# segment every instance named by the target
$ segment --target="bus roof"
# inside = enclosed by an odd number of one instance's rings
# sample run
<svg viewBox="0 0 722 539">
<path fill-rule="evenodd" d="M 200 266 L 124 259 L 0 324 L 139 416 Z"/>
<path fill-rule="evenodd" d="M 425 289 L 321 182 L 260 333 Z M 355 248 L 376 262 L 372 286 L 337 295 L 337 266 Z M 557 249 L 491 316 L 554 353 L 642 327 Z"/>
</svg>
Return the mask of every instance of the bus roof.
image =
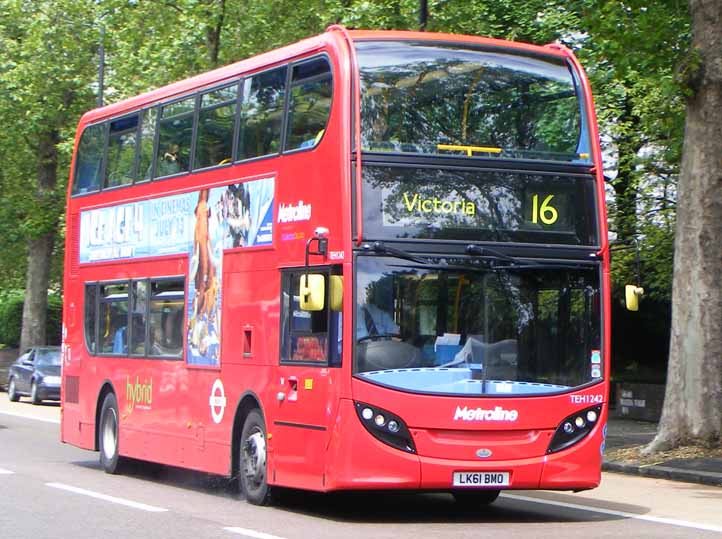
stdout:
<svg viewBox="0 0 722 539">
<path fill-rule="evenodd" d="M 422 41 L 452 43 L 475 44 L 488 47 L 494 47 L 510 49 L 528 53 L 544 55 L 548 56 L 567 57 L 571 54 L 565 46 L 554 43 L 542 46 L 525 43 L 485 37 L 457 34 L 411 31 L 358 30 L 349 30 L 349 34 L 354 41 L 371 40 L 389 40 Z"/>
<path fill-rule="evenodd" d="M 324 33 L 209 71 L 170 84 L 85 113 L 80 120 L 81 125 L 89 124 L 181 96 L 204 87 L 218 84 L 226 80 L 230 81 L 242 74 L 254 72 L 305 54 L 312 53 L 332 44 L 340 45 L 344 38 L 339 26 L 332 26 Z M 348 34 L 353 41 L 380 40 L 427 41 L 436 42 L 475 44 L 483 46 L 511 49 L 533 54 L 562 57 L 570 57 L 570 52 L 564 46 L 553 44 L 543 46 L 483 37 L 442 33 L 402 31 L 364 30 L 349 30 Z"/>
</svg>

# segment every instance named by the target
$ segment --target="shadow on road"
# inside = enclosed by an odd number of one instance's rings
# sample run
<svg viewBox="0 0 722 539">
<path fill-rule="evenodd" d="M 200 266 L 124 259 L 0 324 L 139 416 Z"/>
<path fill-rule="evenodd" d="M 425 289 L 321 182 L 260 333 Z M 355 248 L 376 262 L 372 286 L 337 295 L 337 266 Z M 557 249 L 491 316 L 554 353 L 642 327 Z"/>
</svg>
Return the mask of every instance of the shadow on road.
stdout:
<svg viewBox="0 0 722 539">
<path fill-rule="evenodd" d="M 496 502 L 489 506 L 471 510 L 458 505 L 449 493 L 424 493 L 418 494 L 402 492 L 378 491 L 320 493 L 278 488 L 272 507 L 288 512 L 345 523 L 389 524 L 422 523 L 558 523 L 597 522 L 622 520 L 626 517 L 514 499 L 503 494 Z M 212 496 L 235 499 L 244 504 L 243 495 L 238 493 L 236 482 L 225 477 L 126 458 L 122 474 L 135 479 L 187 490 Z M 643 515 L 649 511 L 646 507 L 611 503 L 598 504 L 606 509 Z M 582 505 L 585 501 L 570 494 L 560 493 L 546 493 L 551 501 Z M 75 461 L 74 465 L 103 472 L 98 460 L 90 461 Z M 512 497 L 518 491 L 509 491 Z"/>
<path fill-rule="evenodd" d="M 424 523 L 562 523 L 610 521 L 624 519 L 620 517 L 511 499 L 503 495 L 493 504 L 470 509 L 458 505 L 449 493 L 426 493 L 418 494 L 387 492 L 347 492 L 327 494 L 310 493 L 295 491 L 284 491 L 276 507 L 305 515 L 351 523 L 387 524 Z M 639 508 L 641 512 L 646 512 L 647 508 Z M 572 498 L 568 503 L 575 502 Z"/>
</svg>

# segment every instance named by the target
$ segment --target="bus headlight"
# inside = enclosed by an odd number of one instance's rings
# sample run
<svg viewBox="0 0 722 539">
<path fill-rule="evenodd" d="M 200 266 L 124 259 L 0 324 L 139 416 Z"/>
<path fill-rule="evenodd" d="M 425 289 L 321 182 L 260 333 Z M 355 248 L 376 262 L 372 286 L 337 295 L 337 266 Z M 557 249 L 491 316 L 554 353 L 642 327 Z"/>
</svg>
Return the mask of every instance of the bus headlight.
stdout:
<svg viewBox="0 0 722 539">
<path fill-rule="evenodd" d="M 585 409 L 567 417 L 561 421 L 554 434 L 547 450 L 547 454 L 557 452 L 567 448 L 575 444 L 588 435 L 596 424 L 601 414 L 601 406 L 596 406 L 591 408 Z"/>
<path fill-rule="evenodd" d="M 359 419 L 369 433 L 382 442 L 393 447 L 409 453 L 416 453 L 415 445 L 411 437 L 409 430 L 401 418 L 383 409 L 363 403 L 355 402 L 355 408 Z"/>
</svg>

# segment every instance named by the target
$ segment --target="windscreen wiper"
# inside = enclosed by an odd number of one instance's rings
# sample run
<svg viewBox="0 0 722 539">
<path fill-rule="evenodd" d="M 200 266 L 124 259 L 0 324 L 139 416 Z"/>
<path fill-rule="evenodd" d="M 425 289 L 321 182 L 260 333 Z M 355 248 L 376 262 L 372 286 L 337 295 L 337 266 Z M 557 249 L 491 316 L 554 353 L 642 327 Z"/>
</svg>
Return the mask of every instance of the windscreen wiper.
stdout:
<svg viewBox="0 0 722 539">
<path fill-rule="evenodd" d="M 565 262 L 558 263 L 554 262 L 539 262 L 531 260 L 523 260 L 486 247 L 477 246 L 472 244 L 466 247 L 466 253 L 478 256 L 490 264 L 482 271 L 494 270 L 549 269 L 579 269 L 586 266 L 582 264 Z M 449 264 L 445 259 L 443 263 L 435 262 L 426 258 L 420 257 L 398 248 L 392 247 L 378 241 L 371 244 L 364 244 L 364 250 L 392 256 L 415 263 L 428 269 L 471 271 L 481 271 L 483 269 L 461 264 Z"/>
<path fill-rule="evenodd" d="M 490 248 L 473 244 L 468 244 L 465 250 L 467 254 L 484 258 L 491 258 L 497 260 L 508 262 L 512 264 L 528 266 L 536 266 L 539 264 L 534 261 L 527 261 L 505 254 L 500 251 Z"/>
<path fill-rule="evenodd" d="M 418 257 L 404 250 L 389 246 L 381 242 L 376 241 L 372 244 L 364 244 L 363 248 L 366 250 L 371 250 L 377 253 L 385 254 L 389 254 L 396 257 L 424 265 L 435 265 L 425 258 Z"/>
<path fill-rule="evenodd" d="M 523 260 L 519 258 L 511 256 L 494 249 L 483 246 L 472 244 L 466 246 L 466 253 L 470 255 L 499 262 L 507 262 L 507 265 L 494 264 L 493 269 L 498 270 L 542 269 L 579 269 L 583 267 L 589 267 L 584 264 L 572 262 L 551 262 L 549 261 L 541 262 L 533 260 Z"/>
</svg>

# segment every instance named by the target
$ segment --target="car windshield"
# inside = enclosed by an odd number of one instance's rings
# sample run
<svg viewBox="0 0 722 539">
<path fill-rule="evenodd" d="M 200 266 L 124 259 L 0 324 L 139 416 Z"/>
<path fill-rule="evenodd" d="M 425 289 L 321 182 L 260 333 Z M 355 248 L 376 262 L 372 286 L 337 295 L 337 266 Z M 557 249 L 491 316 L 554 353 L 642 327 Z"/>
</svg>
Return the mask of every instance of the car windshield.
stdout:
<svg viewBox="0 0 722 539">
<path fill-rule="evenodd" d="M 60 357 L 60 349 L 38 349 L 35 354 L 35 362 L 34 362 L 36 366 L 58 366 L 61 364 Z"/>
<path fill-rule="evenodd" d="M 603 375 L 600 345 L 600 303 L 598 267 L 544 264 L 512 266 L 498 261 L 457 261 L 447 266 L 436 262 L 428 265 L 386 256 L 359 256 L 357 260 L 356 327 L 354 374 L 363 380 L 408 391 L 439 394 L 494 395 L 544 394 L 563 391 L 601 379 Z"/>
<path fill-rule="evenodd" d="M 364 150 L 376 152 L 416 153 L 511 159 L 533 159 L 581 163 L 590 163 L 590 150 L 587 124 L 581 103 L 576 76 L 565 61 L 549 56 L 529 56 L 502 49 L 485 50 L 469 46 L 389 41 L 385 42 L 358 42 L 356 46 L 359 58 L 362 101 L 362 144 Z"/>
</svg>

